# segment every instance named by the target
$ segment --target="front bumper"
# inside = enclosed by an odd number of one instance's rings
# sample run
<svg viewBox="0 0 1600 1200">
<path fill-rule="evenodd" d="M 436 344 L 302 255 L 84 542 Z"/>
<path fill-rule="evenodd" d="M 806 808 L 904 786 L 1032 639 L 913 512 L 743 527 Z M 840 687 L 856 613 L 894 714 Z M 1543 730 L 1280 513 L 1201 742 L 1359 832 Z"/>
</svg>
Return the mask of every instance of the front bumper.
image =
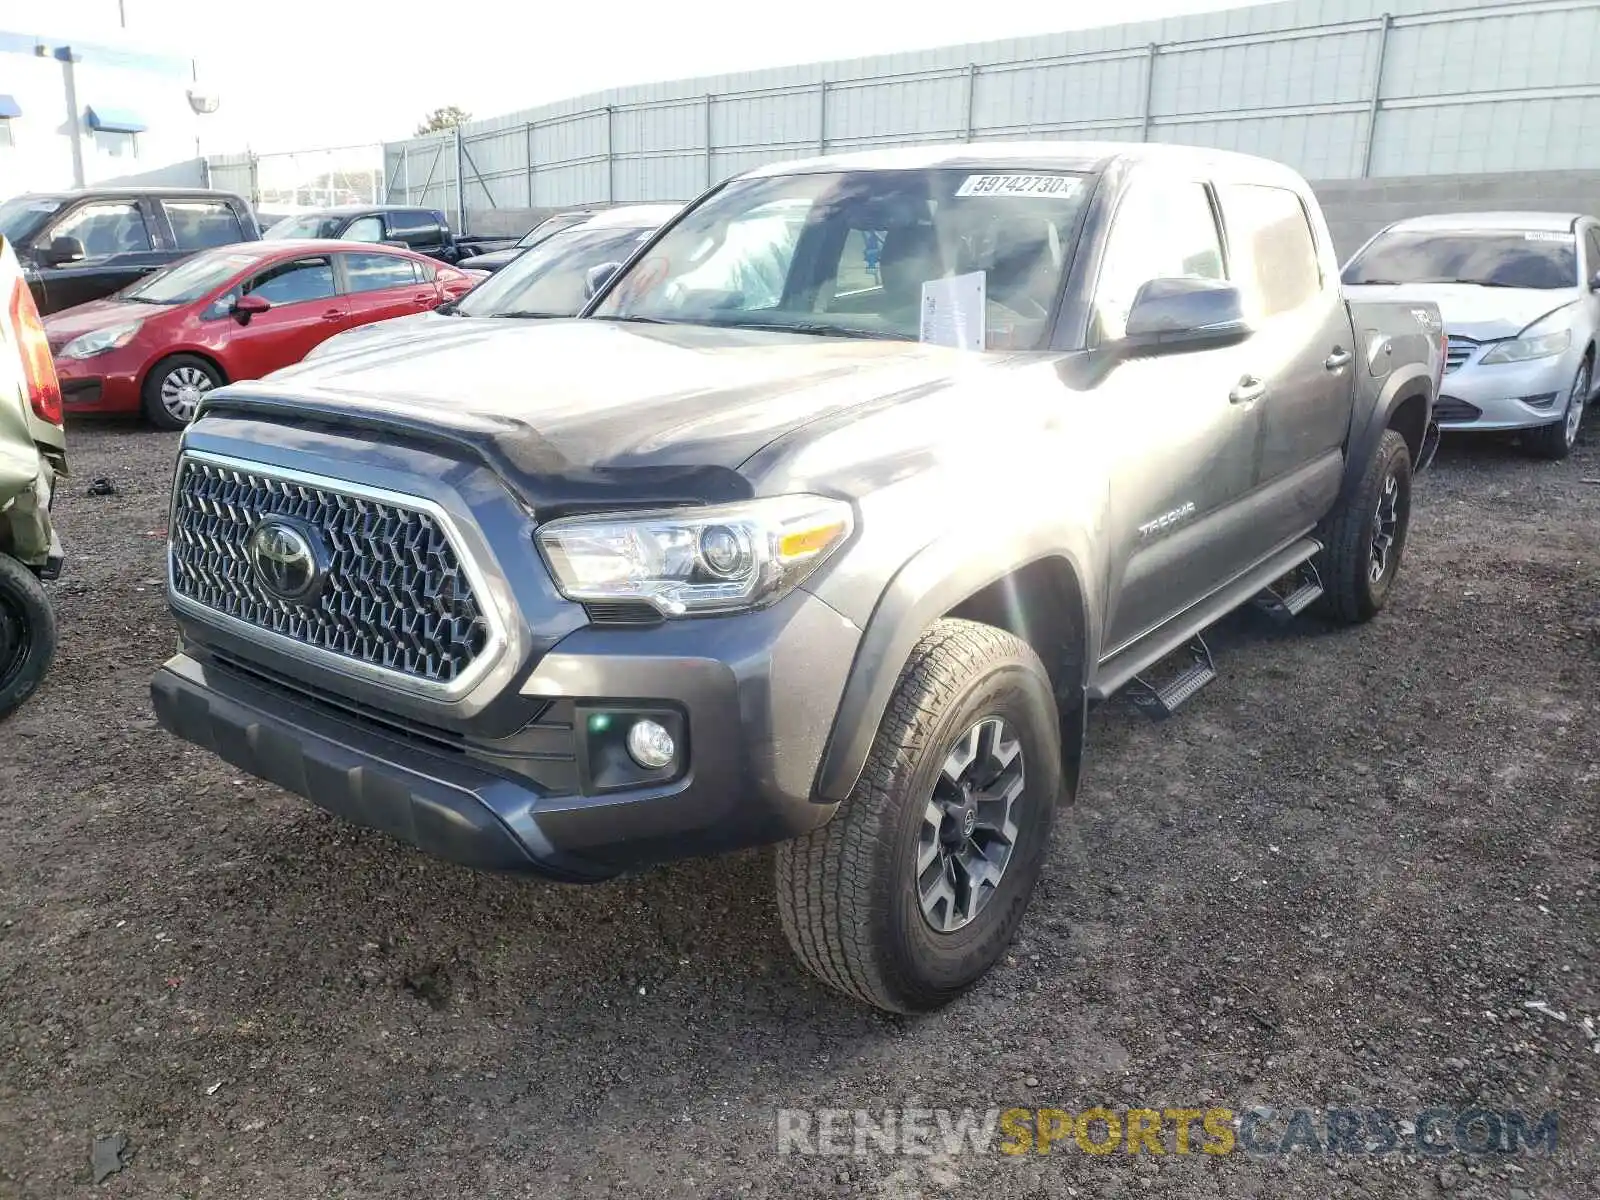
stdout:
<svg viewBox="0 0 1600 1200">
<path fill-rule="evenodd" d="M 1561 419 L 1582 357 L 1577 351 L 1522 363 L 1484 365 L 1479 361 L 1494 343 L 1486 343 L 1475 350 L 1467 362 L 1444 376 L 1434 414 L 1445 431 L 1473 430 L 1477 431 L 1520 430 L 1550 424 Z"/>
<path fill-rule="evenodd" d="M 379 829 L 436 856 L 480 868 L 528 871 L 567 881 L 593 880 L 669 860 L 785 840 L 825 824 L 836 806 L 812 801 L 812 787 L 860 632 L 814 597 L 800 590 L 766 611 L 733 617 L 671 622 L 645 629 L 584 627 L 544 656 L 518 687 L 534 715 L 517 734 L 484 740 L 417 727 L 266 675 L 193 645 L 159 669 L 150 686 L 157 718 L 167 730 L 354 823 Z M 683 762 L 658 781 L 617 779 L 601 762 L 602 748 L 585 715 L 614 711 L 675 713 L 683 736 Z"/>
<path fill-rule="evenodd" d="M 57 372 L 62 388 L 64 410 L 69 414 L 119 414 L 136 413 L 141 409 L 140 374 L 137 366 L 116 361 L 120 357 L 116 351 L 84 360 L 57 359 Z"/>
</svg>

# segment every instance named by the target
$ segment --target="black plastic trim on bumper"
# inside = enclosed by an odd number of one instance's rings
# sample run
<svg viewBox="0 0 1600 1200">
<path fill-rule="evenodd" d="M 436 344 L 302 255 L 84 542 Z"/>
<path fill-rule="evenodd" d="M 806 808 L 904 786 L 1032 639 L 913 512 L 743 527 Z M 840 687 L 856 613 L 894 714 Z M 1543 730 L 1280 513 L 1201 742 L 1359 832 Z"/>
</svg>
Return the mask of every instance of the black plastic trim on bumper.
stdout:
<svg viewBox="0 0 1600 1200">
<path fill-rule="evenodd" d="M 430 753 L 330 717 L 298 703 L 285 694 L 179 654 L 152 677 L 151 696 L 159 723 L 170 732 L 209 750 L 240 769 L 292 791 L 339 817 L 383 832 L 447 860 L 485 869 L 532 871 L 567 880 L 602 878 L 611 873 L 570 860 L 547 845 L 533 845 L 514 835 L 494 811 L 494 802 L 522 802 L 528 787 L 472 767 L 468 762 Z"/>
<path fill-rule="evenodd" d="M 317 699 L 220 663 L 198 648 L 170 659 L 152 678 L 152 701 L 163 728 L 354 823 L 382 830 L 429 853 L 470 866 L 528 871 L 568 881 L 593 880 L 657 863 L 782 841 L 812 830 L 831 818 L 836 805 L 814 800 L 811 783 L 858 633 L 822 602 L 799 592 L 772 610 L 651 630 L 582 630 L 545 657 L 523 688 L 524 701 L 626 712 L 668 707 L 684 714 L 689 760 L 683 774 L 634 786 L 558 790 L 521 772 L 515 754 L 495 754 L 466 735 L 457 750 L 340 712 Z M 584 722 L 575 721 L 570 737 L 580 761 L 588 751 Z"/>
</svg>

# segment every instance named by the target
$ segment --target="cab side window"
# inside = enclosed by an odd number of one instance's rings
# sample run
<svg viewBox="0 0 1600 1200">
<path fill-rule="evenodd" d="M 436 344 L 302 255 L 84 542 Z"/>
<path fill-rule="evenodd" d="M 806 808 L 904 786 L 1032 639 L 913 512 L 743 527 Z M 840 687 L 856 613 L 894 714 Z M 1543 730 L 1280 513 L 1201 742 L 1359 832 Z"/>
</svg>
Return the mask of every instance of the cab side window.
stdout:
<svg viewBox="0 0 1600 1200">
<path fill-rule="evenodd" d="M 1220 237 L 1211 201 L 1205 187 L 1198 182 L 1172 183 L 1136 179 L 1118 206 L 1102 261 L 1092 312 L 1091 347 L 1125 337 L 1128 316 L 1142 286 L 1153 279 L 1191 277 L 1218 280 L 1226 278 Z"/>
<path fill-rule="evenodd" d="M 1584 280 L 1586 284 L 1593 283 L 1600 275 L 1600 227 L 1590 227 L 1586 238 L 1587 252 L 1587 265 Z"/>
<path fill-rule="evenodd" d="M 152 250 L 152 245 L 143 216 L 136 204 L 124 201 L 106 201 L 80 205 L 59 221 L 51 232 L 51 238 L 70 237 L 78 239 L 83 245 L 86 258 L 96 258 L 115 254 Z"/>
<path fill-rule="evenodd" d="M 1324 287 L 1313 233 L 1304 207 L 1298 195 L 1289 190 L 1270 186 L 1238 184 L 1221 186 L 1218 191 L 1248 309 L 1255 319 L 1267 319 L 1295 310 L 1315 299 Z"/>
</svg>

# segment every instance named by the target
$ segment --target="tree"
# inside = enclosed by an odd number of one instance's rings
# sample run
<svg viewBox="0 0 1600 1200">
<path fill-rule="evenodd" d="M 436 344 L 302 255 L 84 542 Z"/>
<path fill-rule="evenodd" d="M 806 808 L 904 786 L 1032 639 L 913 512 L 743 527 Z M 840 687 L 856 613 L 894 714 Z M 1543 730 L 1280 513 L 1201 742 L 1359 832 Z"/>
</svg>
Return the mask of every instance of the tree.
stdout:
<svg viewBox="0 0 1600 1200">
<path fill-rule="evenodd" d="M 471 114 L 458 106 L 450 105 L 432 111 L 415 130 L 415 136 L 421 136 L 454 128 L 471 120 Z"/>
</svg>

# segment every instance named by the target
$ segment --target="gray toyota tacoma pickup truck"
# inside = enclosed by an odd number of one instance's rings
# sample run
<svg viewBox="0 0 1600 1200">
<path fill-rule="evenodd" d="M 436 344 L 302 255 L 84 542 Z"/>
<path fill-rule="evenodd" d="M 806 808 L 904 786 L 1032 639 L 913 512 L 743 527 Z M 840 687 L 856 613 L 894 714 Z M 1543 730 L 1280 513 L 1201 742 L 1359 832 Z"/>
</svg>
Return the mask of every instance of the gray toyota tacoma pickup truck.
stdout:
<svg viewBox="0 0 1600 1200">
<path fill-rule="evenodd" d="M 716 186 L 622 262 L 591 271 L 592 301 L 578 319 L 461 318 L 210 392 L 180 447 L 170 517 L 169 590 L 182 648 L 153 678 L 154 705 L 165 728 L 337 814 L 458 862 L 584 882 L 675 859 L 775 842 L 777 907 L 798 958 L 835 988 L 890 1011 L 930 1010 L 981 978 L 1012 938 L 1043 866 L 1054 809 L 1075 796 L 1089 706 L 1125 688 L 1157 716 L 1171 712 L 1214 674 L 1201 631 L 1251 601 L 1284 620 L 1315 603 L 1335 623 L 1363 622 L 1384 607 L 1406 546 L 1413 473 L 1431 457 L 1444 332 L 1432 305 L 1345 304 L 1327 228 L 1303 179 L 1271 161 L 1174 147 L 1048 144 L 927 147 L 765 167 Z"/>
</svg>

